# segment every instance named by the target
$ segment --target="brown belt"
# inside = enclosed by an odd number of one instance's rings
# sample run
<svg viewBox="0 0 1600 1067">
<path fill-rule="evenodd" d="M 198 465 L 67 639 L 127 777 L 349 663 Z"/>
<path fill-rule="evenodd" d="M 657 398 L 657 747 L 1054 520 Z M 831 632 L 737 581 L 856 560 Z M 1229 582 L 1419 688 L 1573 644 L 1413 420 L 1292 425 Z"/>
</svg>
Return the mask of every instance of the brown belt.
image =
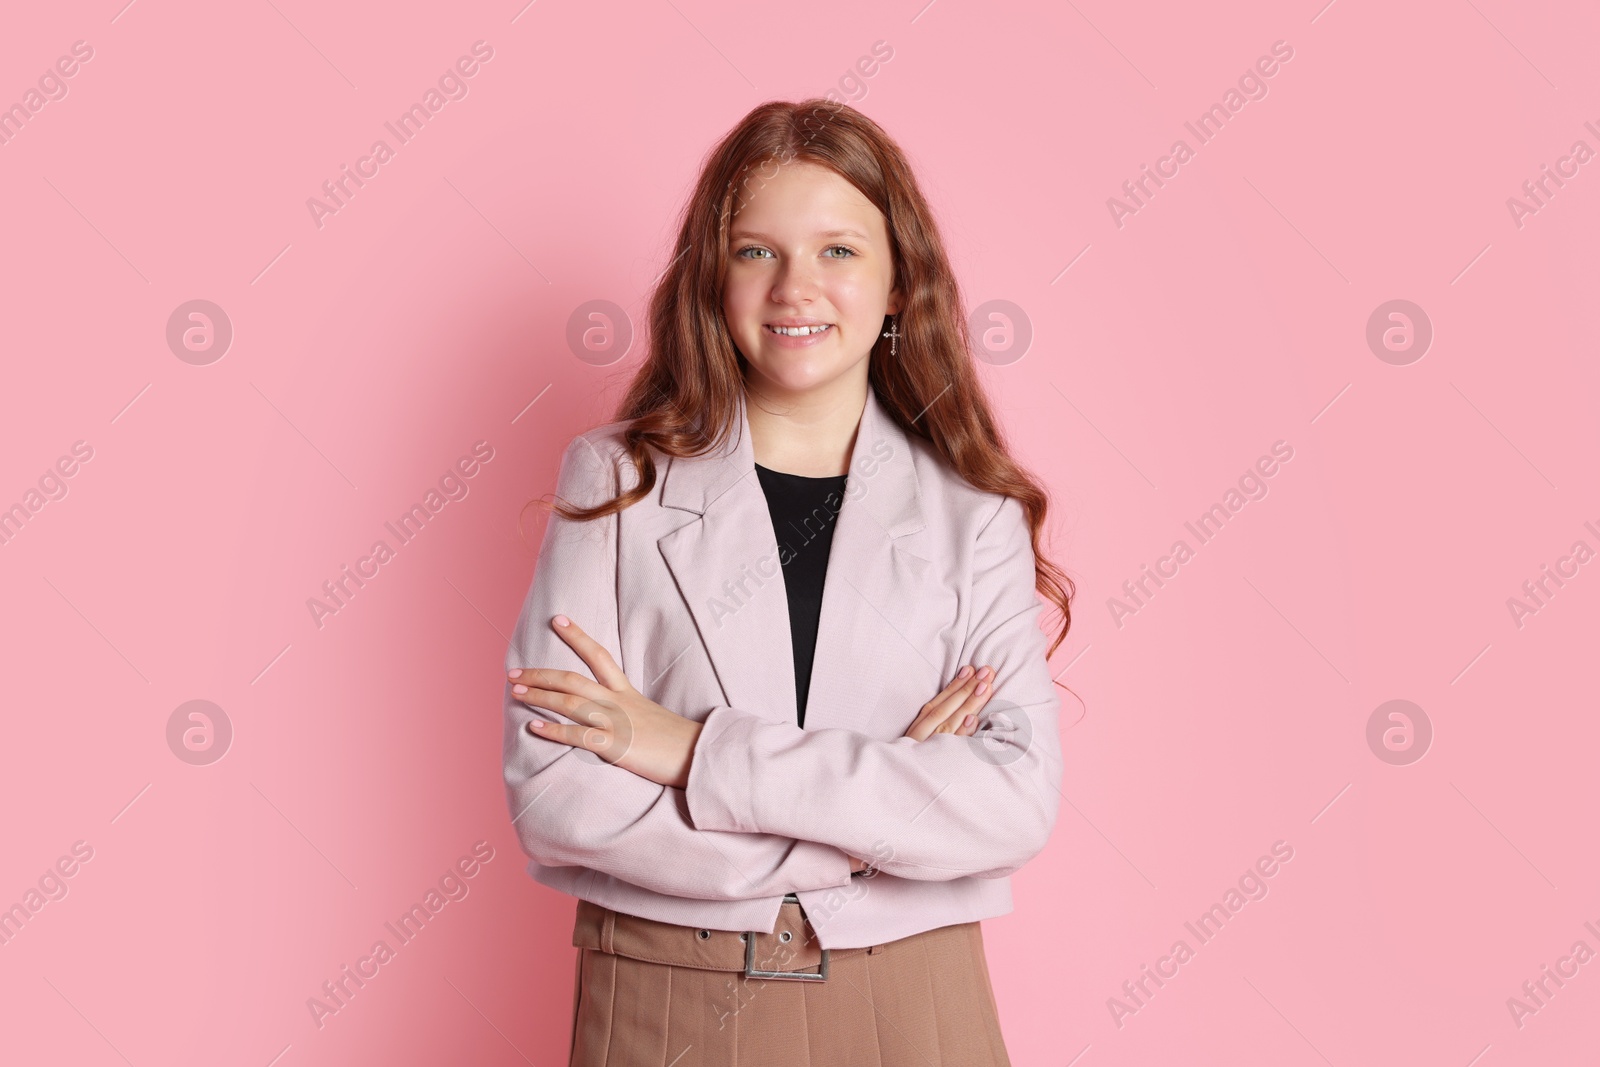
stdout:
<svg viewBox="0 0 1600 1067">
<path fill-rule="evenodd" d="M 786 895 L 772 933 L 711 930 L 657 921 L 620 912 L 580 899 L 573 939 L 574 946 L 660 964 L 720 971 L 741 971 L 751 978 L 826 981 L 829 960 L 882 950 L 883 946 L 828 949 L 821 948 L 795 894 Z"/>
</svg>

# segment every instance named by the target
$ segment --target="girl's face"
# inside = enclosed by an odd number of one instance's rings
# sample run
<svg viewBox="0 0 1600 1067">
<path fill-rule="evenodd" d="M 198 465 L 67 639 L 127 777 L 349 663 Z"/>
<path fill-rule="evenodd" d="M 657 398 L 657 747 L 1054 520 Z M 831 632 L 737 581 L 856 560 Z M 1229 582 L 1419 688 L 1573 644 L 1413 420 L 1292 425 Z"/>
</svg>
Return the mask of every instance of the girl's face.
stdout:
<svg viewBox="0 0 1600 1067">
<path fill-rule="evenodd" d="M 869 353 L 885 329 L 884 315 L 898 313 L 902 295 L 892 288 L 892 261 L 886 221 L 882 213 L 851 184 L 826 167 L 801 162 L 782 165 L 772 178 L 752 177 L 746 202 L 736 211 L 730 227 L 729 267 L 723 295 L 723 313 L 735 343 L 750 365 L 751 386 L 764 396 L 787 400 L 847 381 L 865 381 Z M 790 329 L 787 336 L 774 327 L 826 327 L 814 332 Z"/>
</svg>

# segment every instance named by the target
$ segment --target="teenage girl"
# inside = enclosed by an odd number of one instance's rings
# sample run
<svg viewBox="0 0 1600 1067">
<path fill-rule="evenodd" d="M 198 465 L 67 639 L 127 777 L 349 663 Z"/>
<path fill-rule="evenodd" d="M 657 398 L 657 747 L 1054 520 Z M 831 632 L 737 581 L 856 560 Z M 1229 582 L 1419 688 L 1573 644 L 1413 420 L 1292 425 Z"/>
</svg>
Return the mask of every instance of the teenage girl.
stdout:
<svg viewBox="0 0 1600 1067">
<path fill-rule="evenodd" d="M 1070 627 L 1071 582 L 1037 550 L 1048 502 L 1043 488 L 1009 456 L 974 369 L 958 288 L 929 209 L 900 150 L 875 123 L 850 107 L 814 100 L 756 107 L 711 152 L 683 216 L 674 258 L 651 298 L 650 347 L 613 421 L 571 439 L 537 566 L 506 660 L 505 779 L 514 823 L 535 879 L 578 898 L 571 1065 L 847 1065 L 1007 1065 L 979 922 L 1012 910 L 1008 876 L 1044 847 L 1055 821 L 1060 779 L 1059 702 L 1047 661 Z M 1053 644 L 1039 627 L 1043 596 L 1061 615 Z"/>
</svg>

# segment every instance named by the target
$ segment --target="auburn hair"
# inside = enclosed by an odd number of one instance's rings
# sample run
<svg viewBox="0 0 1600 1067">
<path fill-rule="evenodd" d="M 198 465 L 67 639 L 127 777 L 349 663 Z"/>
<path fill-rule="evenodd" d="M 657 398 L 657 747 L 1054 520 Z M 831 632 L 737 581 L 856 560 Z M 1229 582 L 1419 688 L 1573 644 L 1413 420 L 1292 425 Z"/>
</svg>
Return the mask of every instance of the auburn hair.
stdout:
<svg viewBox="0 0 1600 1067">
<path fill-rule="evenodd" d="M 675 256 L 649 298 L 648 354 L 633 375 L 615 417 L 628 422 L 623 438 L 641 479 L 635 487 L 591 508 L 546 504 L 569 520 L 586 521 L 619 512 L 649 495 L 657 479 L 652 450 L 667 456 L 694 457 L 718 447 L 734 429 L 748 365 L 735 346 L 722 311 L 722 293 L 729 262 L 729 223 L 751 194 L 782 165 L 799 161 L 824 166 L 851 182 L 886 218 L 893 263 L 893 286 L 903 293 L 896 358 L 887 359 L 887 342 L 880 338 L 869 357 L 869 380 L 883 408 L 904 432 L 927 441 L 972 487 L 1017 498 L 1026 512 L 1035 555 L 1037 591 L 1058 610 L 1062 622 L 1047 654 L 1053 654 L 1070 629 L 1074 583 L 1040 549 L 1048 502 L 1044 488 L 1011 458 L 976 373 L 959 288 L 928 205 L 901 150 L 873 120 L 848 105 L 816 97 L 798 102 L 767 102 L 750 111 L 707 155 L 693 193 L 682 211 Z"/>
</svg>

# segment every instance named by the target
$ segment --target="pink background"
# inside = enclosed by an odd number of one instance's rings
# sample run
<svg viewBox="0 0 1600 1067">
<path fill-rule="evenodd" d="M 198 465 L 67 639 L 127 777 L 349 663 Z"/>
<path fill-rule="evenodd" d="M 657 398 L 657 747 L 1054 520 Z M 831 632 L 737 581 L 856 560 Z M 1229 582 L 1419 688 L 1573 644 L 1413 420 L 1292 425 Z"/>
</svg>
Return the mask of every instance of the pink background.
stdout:
<svg viewBox="0 0 1600 1067">
<path fill-rule="evenodd" d="M 573 902 L 525 875 L 500 780 L 501 657 L 533 569 L 541 512 L 518 507 L 551 489 L 562 445 L 607 418 L 643 344 L 599 367 L 568 347 L 568 318 L 587 300 L 615 301 L 636 327 L 703 152 L 753 105 L 845 87 L 911 154 L 972 306 L 1006 299 L 1032 323 L 1032 346 L 982 368 L 1017 453 L 1053 489 L 1052 551 L 1079 584 L 1075 627 L 1053 662 L 1065 684 L 1066 791 L 1054 840 L 1014 881 L 1016 912 L 983 924 L 1004 1027 L 1015 1064 L 1556 1064 L 1596 1054 L 1600 960 L 1591 960 L 1519 1028 L 1506 1002 L 1600 923 L 1594 665 L 1600 563 L 1589 562 L 1519 628 L 1506 602 L 1580 540 L 1600 550 L 1594 311 L 1600 161 L 1591 161 L 1519 228 L 1506 202 L 1600 125 L 1592 7 L 1509 3 L 1136 5 L 813 4 L 760 11 L 734 3 L 353 5 L 115 1 L 18 7 L 0 38 L 0 104 L 19 100 L 80 39 L 94 54 L 5 145 L 0 507 L 19 502 L 78 440 L 94 454 L 0 551 L 5 677 L 0 905 L 19 901 L 80 840 L 94 855 L 0 952 L 0 1062 L 98 1064 L 564 1063 L 571 1006 Z M 319 1029 L 305 1004 L 480 840 L 494 855 L 424 932 Z M 468 488 L 320 629 L 306 605 L 479 440 L 494 450 Z M 305 205 L 479 39 L 494 57 L 320 229 Z M 201 767 L 177 759 L 165 732 L 176 708 L 198 698 L 220 706 L 235 732 L 224 759 Z M 1367 719 L 1391 698 L 1423 708 L 1435 735 L 1423 759 L 1394 766 L 1367 745 Z M 1435 334 L 1423 358 L 1396 366 L 1367 346 L 1368 317 L 1395 298 L 1421 306 Z M 235 332 L 223 358 L 195 366 L 167 345 L 168 317 L 195 298 L 217 303 Z M 1184 530 L 1279 439 L 1295 454 L 1208 545 Z M 1209 145 L 1183 129 L 1281 39 L 1294 54 Z M 1185 931 L 1279 840 L 1294 854 L 1209 945 Z M 1196 155 L 1120 228 L 1106 202 L 1182 136 Z M 1107 602 L 1182 537 L 1195 556 L 1120 627 Z M 1107 1002 L 1182 938 L 1195 956 L 1119 1026 Z M 880 40 L 894 51 L 867 79 L 846 74 Z"/>
</svg>

